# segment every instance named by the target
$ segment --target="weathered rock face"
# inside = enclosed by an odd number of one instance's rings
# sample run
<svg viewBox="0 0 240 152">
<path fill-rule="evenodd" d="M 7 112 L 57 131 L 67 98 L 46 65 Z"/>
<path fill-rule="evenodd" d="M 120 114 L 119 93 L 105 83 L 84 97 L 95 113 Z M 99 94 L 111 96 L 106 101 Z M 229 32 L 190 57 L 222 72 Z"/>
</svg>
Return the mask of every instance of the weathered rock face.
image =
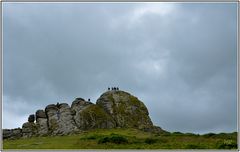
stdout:
<svg viewBox="0 0 240 152">
<path fill-rule="evenodd" d="M 135 97 L 126 92 L 122 91 L 108 91 L 101 95 L 99 99 L 97 101 L 97 105 L 98 105 L 104 109 L 107 113 L 111 115 L 115 122 L 117 127 L 132 127 L 141 129 L 148 128 L 152 128 L 153 126 L 151 120 L 148 115 L 148 111 L 145 105 L 139 100 Z"/>
<path fill-rule="evenodd" d="M 77 114 L 75 113 L 81 111 L 82 110 L 88 106 L 94 103 L 87 101 L 86 101 L 82 98 L 76 98 L 72 103 L 71 108 L 73 112 L 73 115 Z"/>
<path fill-rule="evenodd" d="M 44 111 L 45 110 L 37 110 L 36 113 L 36 119 L 37 135 L 40 136 L 44 136 L 48 134 L 48 122 L 47 117 Z"/>
<path fill-rule="evenodd" d="M 47 118 L 46 114 L 45 114 L 44 110 L 37 110 L 36 113 L 36 120 L 39 118 Z"/>
<path fill-rule="evenodd" d="M 72 114 L 76 124 L 78 128 L 86 128 L 82 126 L 83 122 L 81 122 L 80 114 L 82 110 L 83 110 L 89 106 L 93 104 L 93 103 L 86 101 L 82 98 L 76 98 L 72 103 L 71 107 L 72 111 Z"/>
<path fill-rule="evenodd" d="M 38 118 L 36 121 L 37 135 L 42 136 L 44 136 L 48 134 L 48 122 L 46 118 Z"/>
<path fill-rule="evenodd" d="M 12 129 L 3 129 L 3 139 L 7 139 L 11 137 L 12 135 Z"/>
<path fill-rule="evenodd" d="M 36 119 L 37 135 L 39 136 L 43 136 L 48 134 L 48 125 L 47 121 L 48 123 L 47 118 L 45 112 L 42 110 L 37 110 L 35 116 L 36 114 Z"/>
<path fill-rule="evenodd" d="M 83 130 L 91 129 L 96 128 L 112 128 L 116 125 L 115 124 L 112 118 L 101 108 L 88 101 L 83 100 L 85 99 L 80 98 L 76 98 L 73 102 L 71 106 L 71 108 L 73 111 L 74 120 L 75 120 L 77 127 Z"/>
<path fill-rule="evenodd" d="M 64 103 L 57 105 L 52 104 L 47 106 L 45 110 L 48 118 L 48 124 L 49 130 L 52 135 L 64 135 L 68 134 L 73 133 L 78 130 L 76 125 L 73 119 L 72 112 L 72 111 L 68 104 Z"/>
<path fill-rule="evenodd" d="M 22 137 L 22 129 L 20 128 L 17 128 L 13 129 L 3 129 L 3 139 L 17 139 L 21 137 Z"/>
<path fill-rule="evenodd" d="M 92 104 L 90 104 L 83 109 L 79 111 L 77 111 L 75 118 L 76 123 L 79 128 L 83 130 L 91 129 L 96 128 L 113 128 L 116 126 L 114 121 L 103 109 L 96 105 Z"/>
<path fill-rule="evenodd" d="M 22 129 L 22 136 L 25 138 L 35 136 L 37 132 L 37 128 L 35 123 L 33 122 L 27 122 L 23 124 Z"/>
</svg>

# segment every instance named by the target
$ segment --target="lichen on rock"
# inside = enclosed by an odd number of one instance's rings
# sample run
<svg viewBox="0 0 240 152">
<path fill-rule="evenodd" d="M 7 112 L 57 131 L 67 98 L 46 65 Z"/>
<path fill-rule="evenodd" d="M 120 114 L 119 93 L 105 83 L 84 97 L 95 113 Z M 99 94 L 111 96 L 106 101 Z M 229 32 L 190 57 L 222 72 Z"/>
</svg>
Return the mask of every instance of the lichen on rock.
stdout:
<svg viewBox="0 0 240 152">
<path fill-rule="evenodd" d="M 98 105 L 104 109 L 107 113 L 111 115 L 114 120 L 115 120 L 117 127 L 127 127 L 127 128 L 131 127 L 140 129 L 147 128 L 151 128 L 153 125 L 149 116 L 148 115 L 148 111 L 145 105 L 140 100 L 128 93 L 123 91 L 108 91 L 103 94 L 100 97 L 97 101 L 97 105 Z"/>
<path fill-rule="evenodd" d="M 108 115 L 103 109 L 96 105 L 92 104 L 82 110 L 77 112 L 76 115 L 75 119 L 76 123 L 80 129 L 84 130 L 96 128 L 113 128 L 115 127 L 115 123 L 111 116 Z"/>
<path fill-rule="evenodd" d="M 48 122 L 47 117 L 45 113 L 45 111 L 41 110 L 37 110 L 35 116 L 36 114 L 36 119 L 37 135 L 40 136 L 44 136 L 48 134 Z"/>
<path fill-rule="evenodd" d="M 72 111 L 68 104 L 64 103 L 57 105 L 52 104 L 47 106 L 45 110 L 47 115 L 48 121 L 48 125 L 50 133 L 50 134 L 55 135 L 63 135 L 72 133 L 76 131 L 77 131 L 77 127 L 73 119 L 72 112 Z"/>
<path fill-rule="evenodd" d="M 35 136 L 37 132 L 37 128 L 35 123 L 33 122 L 27 122 L 23 124 L 22 127 L 22 136 L 25 138 Z"/>
</svg>

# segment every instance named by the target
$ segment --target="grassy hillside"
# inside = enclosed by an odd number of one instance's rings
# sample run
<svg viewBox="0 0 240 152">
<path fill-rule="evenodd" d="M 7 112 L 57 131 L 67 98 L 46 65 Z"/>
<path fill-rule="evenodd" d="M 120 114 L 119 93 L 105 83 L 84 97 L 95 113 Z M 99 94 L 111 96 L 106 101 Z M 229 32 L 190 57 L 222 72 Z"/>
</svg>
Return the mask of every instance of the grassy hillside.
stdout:
<svg viewBox="0 0 240 152">
<path fill-rule="evenodd" d="M 211 133 L 203 135 L 198 135 L 189 133 L 185 134 L 179 132 L 171 133 L 167 133 L 162 135 L 149 133 L 140 131 L 135 129 L 98 129 L 94 130 L 88 131 L 75 135 L 64 136 L 46 137 L 37 137 L 25 139 L 11 140 L 3 140 L 3 148 L 6 149 L 237 149 L 237 133 L 227 133 L 215 134 Z"/>
</svg>

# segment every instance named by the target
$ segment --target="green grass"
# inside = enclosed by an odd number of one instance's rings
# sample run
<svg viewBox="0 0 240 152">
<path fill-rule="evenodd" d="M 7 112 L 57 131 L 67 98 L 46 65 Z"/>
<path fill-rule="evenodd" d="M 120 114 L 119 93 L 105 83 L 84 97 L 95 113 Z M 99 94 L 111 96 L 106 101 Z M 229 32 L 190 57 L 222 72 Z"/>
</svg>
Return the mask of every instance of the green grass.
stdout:
<svg viewBox="0 0 240 152">
<path fill-rule="evenodd" d="M 137 130 L 138 129 L 96 129 L 94 130 L 87 131 L 79 134 L 66 136 L 42 137 L 35 137 L 26 139 L 8 140 L 3 140 L 3 148 L 6 149 L 237 149 L 237 133 L 230 133 L 212 134 L 198 135 L 190 133 L 185 133 L 187 134 L 177 132 L 173 133 L 159 134 L 153 134 Z"/>
</svg>

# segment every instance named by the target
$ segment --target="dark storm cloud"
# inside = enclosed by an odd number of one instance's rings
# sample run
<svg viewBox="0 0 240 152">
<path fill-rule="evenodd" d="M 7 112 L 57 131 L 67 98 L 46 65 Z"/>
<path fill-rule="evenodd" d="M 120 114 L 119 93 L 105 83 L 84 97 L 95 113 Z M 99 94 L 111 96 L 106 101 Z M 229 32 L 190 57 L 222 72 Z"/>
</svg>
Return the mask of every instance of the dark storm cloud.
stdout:
<svg viewBox="0 0 240 152">
<path fill-rule="evenodd" d="M 4 127 L 16 127 L 26 120 L 27 114 L 33 113 L 39 108 L 44 108 L 47 104 L 62 101 L 69 103 L 76 97 L 92 98 L 94 102 L 108 86 L 117 86 L 137 96 L 147 105 L 151 117 L 154 123 L 170 131 L 177 131 L 202 133 L 207 132 L 236 131 L 236 102 L 236 8 L 236 4 L 190 3 L 153 3 L 115 4 L 105 3 L 101 4 L 85 3 L 72 4 L 62 3 L 30 4 L 32 3 L 16 4 L 4 4 L 3 12 L 4 55 Z M 19 122 L 11 124 L 9 120 L 18 115 Z M 11 105 L 22 105 L 17 108 Z"/>
</svg>

